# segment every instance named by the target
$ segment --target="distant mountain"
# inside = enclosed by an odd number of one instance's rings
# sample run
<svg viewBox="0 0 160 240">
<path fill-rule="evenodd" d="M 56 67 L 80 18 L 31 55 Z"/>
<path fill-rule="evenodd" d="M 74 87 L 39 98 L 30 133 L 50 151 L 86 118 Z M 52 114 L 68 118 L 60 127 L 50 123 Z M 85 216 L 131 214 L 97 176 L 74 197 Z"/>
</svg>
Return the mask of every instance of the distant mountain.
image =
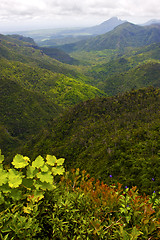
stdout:
<svg viewBox="0 0 160 240">
<path fill-rule="evenodd" d="M 112 17 L 114 18 L 109 19 L 98 25 L 92 27 L 80 28 L 57 29 L 41 30 L 27 32 L 23 32 L 20 34 L 33 38 L 39 46 L 45 47 L 49 46 L 55 47 L 64 44 L 68 44 L 80 41 L 81 40 L 89 38 L 89 37 L 106 33 L 112 30 L 119 25 L 125 22 L 121 20 L 116 17 Z"/>
<path fill-rule="evenodd" d="M 110 20 L 105 21 L 99 25 L 88 28 L 83 29 L 78 32 L 80 32 L 87 33 L 93 35 L 98 35 L 106 33 L 112 30 L 116 27 L 120 25 L 125 22 L 127 21 L 123 21 L 117 18 L 118 17 L 114 17 L 112 18 L 108 19 Z"/>
<path fill-rule="evenodd" d="M 149 45 L 153 43 L 160 42 L 160 25 L 140 26 L 127 22 L 120 25 L 113 30 L 105 34 L 90 38 L 89 40 L 84 40 L 73 44 L 63 45 L 65 46 L 60 46 L 61 49 L 67 52 L 78 51 L 83 51 L 81 50 L 90 51 L 98 50 L 111 49 L 122 49 L 126 47 L 139 47 Z"/>
<path fill-rule="evenodd" d="M 155 19 L 151 19 L 153 20 L 150 20 L 147 22 L 143 24 L 140 25 L 145 26 L 146 26 L 154 24 L 160 24 L 160 20 Z"/>
</svg>

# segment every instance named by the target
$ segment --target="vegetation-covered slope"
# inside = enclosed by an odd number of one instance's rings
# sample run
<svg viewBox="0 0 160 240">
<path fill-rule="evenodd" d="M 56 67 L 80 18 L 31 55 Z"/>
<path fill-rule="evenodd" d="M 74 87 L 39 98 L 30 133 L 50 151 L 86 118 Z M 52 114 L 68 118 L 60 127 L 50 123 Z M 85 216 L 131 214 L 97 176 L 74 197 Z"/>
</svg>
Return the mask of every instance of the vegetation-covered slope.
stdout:
<svg viewBox="0 0 160 240">
<path fill-rule="evenodd" d="M 14 152 L 16 148 L 25 142 L 27 138 L 31 138 L 34 135 L 41 129 L 46 129 L 47 125 L 50 120 L 58 115 L 61 111 L 60 107 L 58 106 L 52 101 L 41 94 L 25 89 L 16 82 L 9 79 L 4 78 L 2 79 L 0 78 L 0 122 L 0 145 L 4 152 L 9 154 Z"/>
<path fill-rule="evenodd" d="M 38 153 L 43 154 L 47 152 L 66 158 L 66 163 L 68 168 L 79 167 L 88 171 L 95 177 L 108 181 L 111 174 L 115 179 L 128 186 L 137 185 L 143 191 L 150 192 L 159 189 L 159 182 L 160 168 L 159 163 L 160 136 L 159 132 L 160 126 L 159 118 L 160 100 L 160 91 L 151 88 L 132 91 L 122 95 L 110 98 L 104 98 L 91 100 L 77 105 L 56 121 L 50 127 L 50 132 L 46 135 L 41 134 L 31 141 L 28 146 L 32 146 L 34 151 L 30 152 L 30 147 L 26 146 L 25 155 L 27 153 L 35 157 Z"/>
<path fill-rule="evenodd" d="M 128 91 L 132 89 L 138 89 L 144 87 L 151 86 L 156 87 L 160 87 L 160 61 L 149 61 L 147 62 L 139 65 L 127 71 L 125 71 L 119 74 L 115 74 L 115 75 L 105 80 L 104 80 L 103 84 L 101 81 L 101 86 L 104 91 L 109 95 L 111 96 L 120 93 Z"/>
<path fill-rule="evenodd" d="M 89 68 L 86 72 L 87 76 L 92 78 L 92 84 L 105 92 L 111 96 L 116 94 L 120 92 L 124 92 L 132 89 L 133 88 L 137 89 L 142 87 L 151 86 L 159 87 L 159 83 L 160 69 L 159 65 L 160 63 L 160 43 L 156 43 L 158 44 L 153 44 L 146 47 L 135 49 L 133 48 L 125 49 L 126 54 L 119 54 L 119 57 L 117 52 L 114 53 L 117 55 L 112 57 L 113 53 L 108 57 L 108 62 L 106 56 L 105 63 L 98 64 Z"/>
<path fill-rule="evenodd" d="M 94 50 L 115 49 L 119 48 L 120 49 L 127 47 L 139 47 L 149 45 L 153 43 L 160 42 L 160 26 L 158 25 L 145 26 L 145 27 L 140 26 L 132 24 L 128 22 L 127 22 L 120 25 L 113 30 L 105 34 L 90 38 L 89 40 L 85 40 L 72 44 L 61 46 L 61 50 L 62 49 L 68 52 L 71 52 L 79 50 L 91 51 Z"/>
<path fill-rule="evenodd" d="M 82 66 L 71 66 L 60 62 L 48 56 L 32 42 L 28 39 L 21 41 L 16 35 L 14 38 L 2 35 L 0 44 L 1 50 L 0 66 L 1 66 L 0 78 L 2 83 L 1 90 L 4 94 L 7 88 L 12 94 L 6 93 L 1 99 L 2 108 L 1 129 L 3 138 L 2 142 L 4 146 L 4 136 L 11 142 L 17 137 L 16 148 L 19 141 L 22 141 L 32 135 L 31 142 L 27 141 L 25 147 L 20 146 L 18 150 L 35 156 L 37 153 L 44 154 L 48 152 L 67 159 L 66 163 L 68 168 L 75 167 L 80 167 L 86 169 L 95 176 L 107 180 L 109 175 L 114 175 L 118 181 L 128 185 L 137 185 L 145 191 L 151 192 L 153 188 L 149 188 L 150 180 L 158 178 L 155 168 L 149 169 L 153 162 L 158 169 L 159 127 L 159 91 L 151 88 L 144 90 L 134 91 L 120 96 L 116 96 L 112 98 L 102 99 L 96 98 L 104 96 L 104 90 L 109 96 L 135 88 L 139 88 L 149 86 L 159 87 L 159 76 L 160 70 L 159 53 L 160 49 L 158 43 L 141 48 L 124 48 L 123 51 L 119 50 L 105 50 L 105 59 L 109 53 L 108 61 L 103 64 L 95 65 L 94 67 Z M 56 117 L 60 111 L 59 107 L 67 108 L 66 113 L 56 120 L 56 118 L 51 125 L 50 120 Z M 158 185 L 156 181 L 152 181 L 152 185 L 157 189 Z M 70 109 L 69 107 L 82 101 L 82 103 Z M 20 100 L 24 94 L 24 102 Z M 39 134 L 34 134 L 42 128 Z M 18 120 L 12 122 L 13 117 Z M 137 33 L 140 27 L 136 26 Z M 31 152 L 31 146 L 35 149 Z M 12 115 L 10 119 L 8 113 Z M 14 109 L 13 113 L 10 108 Z M 100 54 L 104 54 L 103 50 Z M 49 104 L 47 108 L 45 104 Z M 90 101 L 86 100 L 94 99 Z"/>
<path fill-rule="evenodd" d="M 77 66 L 79 62 L 63 51 L 59 49 L 56 48 L 42 47 L 40 49 L 47 55 L 63 63 L 70 64 L 74 64 L 72 65 L 77 64 Z"/>
<path fill-rule="evenodd" d="M 22 86 L 27 89 L 33 90 L 47 95 L 47 97 L 50 97 L 57 103 L 64 106 L 69 106 L 84 100 L 98 96 L 104 95 L 102 91 L 99 90 L 95 87 L 91 86 L 86 83 L 86 77 L 79 73 L 76 68 L 66 64 L 64 64 L 54 59 L 49 57 L 43 53 L 43 51 L 36 46 L 27 42 L 24 42 L 11 37 L 2 35 L 0 45 L 1 50 L 0 53 L 1 58 L 0 63 L 1 68 L 0 77 L 3 78 L 10 79 L 17 82 Z"/>
</svg>

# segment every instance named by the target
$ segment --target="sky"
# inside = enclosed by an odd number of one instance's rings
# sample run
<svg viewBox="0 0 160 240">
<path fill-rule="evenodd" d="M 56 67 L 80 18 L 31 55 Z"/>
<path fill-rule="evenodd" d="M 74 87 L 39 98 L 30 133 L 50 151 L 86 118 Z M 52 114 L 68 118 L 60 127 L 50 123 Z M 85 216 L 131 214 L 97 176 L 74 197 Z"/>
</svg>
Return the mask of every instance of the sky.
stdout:
<svg viewBox="0 0 160 240">
<path fill-rule="evenodd" d="M 151 19 L 160 19 L 160 1 L 158 0 L 92 0 L 0 0 L 0 33 L 7 32 L 35 30 L 38 29 L 63 28 L 70 27 L 76 27 L 93 26 L 101 23 L 107 20 L 112 17 L 118 17 L 119 19 L 126 20 L 133 23 L 137 24 L 144 23 Z"/>
</svg>

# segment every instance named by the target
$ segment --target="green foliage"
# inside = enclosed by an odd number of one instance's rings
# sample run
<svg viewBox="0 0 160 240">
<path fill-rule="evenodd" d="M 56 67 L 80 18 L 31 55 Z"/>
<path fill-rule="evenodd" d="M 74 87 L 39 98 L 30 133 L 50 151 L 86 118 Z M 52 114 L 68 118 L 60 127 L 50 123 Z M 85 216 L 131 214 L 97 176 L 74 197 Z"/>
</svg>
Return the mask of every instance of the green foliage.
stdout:
<svg viewBox="0 0 160 240">
<path fill-rule="evenodd" d="M 107 239 L 147 239 L 150 237 L 154 239 L 158 239 L 160 234 L 159 229 L 159 219 L 160 213 L 158 204 L 156 210 L 152 209 L 152 204 L 146 196 L 141 196 L 135 186 L 134 188 L 123 190 L 121 184 L 109 185 L 96 181 L 83 171 L 81 173 L 78 168 L 76 171 L 72 170 L 72 173 L 68 173 L 62 178 L 52 197 L 51 195 L 48 204 L 52 213 L 49 212 L 43 219 L 43 224 L 47 224 L 47 219 L 49 219 L 47 226 L 50 231 L 50 237 L 54 239 Z"/>
<path fill-rule="evenodd" d="M 0 152 L 0 172 L 1 176 L 0 189 L 0 235 L 1 239 L 33 239 L 41 230 L 40 224 L 38 218 L 40 212 L 39 206 L 43 203 L 41 201 L 44 197 L 47 191 L 53 191 L 56 187 L 54 178 L 57 174 L 61 175 L 64 171 L 63 165 L 64 159 L 57 159 L 55 156 L 47 155 L 46 160 L 39 156 L 31 163 L 29 158 L 25 156 L 18 154 L 14 157 L 10 167 L 3 165 L 4 157 Z M 56 173 L 57 167 L 58 169 Z"/>
<path fill-rule="evenodd" d="M 56 59 L 61 62 L 74 65 L 75 63 L 75 65 L 77 64 L 78 66 L 79 62 L 75 59 L 71 57 L 71 56 L 67 54 L 63 51 L 59 49 L 55 48 L 43 47 L 39 48 L 47 55 L 55 59 Z M 44 41 L 43 45 L 45 43 Z"/>
<path fill-rule="evenodd" d="M 46 160 L 39 155 L 34 161 L 30 162 L 29 158 L 18 154 L 14 158 L 10 167 L 3 164 L 4 160 L 4 156 L 0 154 L 0 165 L 2 180 L 0 188 L 0 236 L 2 240 L 37 239 L 89 239 L 140 239 L 146 239 L 151 238 L 159 240 L 160 234 L 159 228 L 160 210 L 160 202 L 159 197 L 154 194 L 150 197 L 139 195 L 138 191 L 135 187 L 123 189 L 120 183 L 108 185 L 98 180 L 96 181 L 83 171 L 81 173 L 79 169 L 66 172 L 59 182 L 55 183 L 54 178 L 56 174 L 53 169 L 61 169 L 61 175 L 64 170 L 63 166 L 64 158 L 57 159 L 55 156 L 47 155 Z"/>
<path fill-rule="evenodd" d="M 133 48 L 126 48 L 122 53 L 117 51 L 118 52 L 113 55 L 112 59 L 106 57 L 105 61 L 99 57 L 99 58 L 102 63 L 95 65 L 87 70 L 86 74 L 92 79 L 92 84 L 107 93 L 107 95 L 112 96 L 117 94 L 121 92 L 125 92 L 134 89 L 138 89 L 142 87 L 152 86 L 159 87 L 159 77 L 160 67 L 159 69 L 160 52 L 159 43 L 156 44 L 153 44 L 146 47 L 142 47 L 137 49 Z M 88 55 L 92 57 L 92 53 L 89 53 Z M 103 53 L 107 52 L 105 50 Z"/>
<path fill-rule="evenodd" d="M 52 190 L 55 188 L 54 181 L 54 176 L 63 174 L 64 170 L 63 166 L 64 159 L 58 159 L 54 156 L 47 155 L 46 159 L 50 159 L 50 161 L 46 160 L 39 156 L 31 163 L 28 157 L 17 154 L 13 159 L 12 163 L 11 163 L 14 167 L 9 168 L 5 169 L 3 165 L 4 158 L 1 154 L 1 162 L 0 166 L 1 180 L 0 186 L 1 196 L 1 203 L 5 203 L 9 197 L 15 201 L 15 192 L 11 190 L 16 189 L 16 194 L 23 197 L 30 201 L 37 202 L 44 197 L 42 190 Z M 54 160 L 51 161 L 52 157 Z"/>
<path fill-rule="evenodd" d="M 150 88 L 137 90 L 134 90 L 125 94 L 110 98 L 102 98 L 84 102 L 76 106 L 53 122 L 50 128 L 50 132 L 46 137 L 41 131 L 35 140 L 27 144 L 29 145 L 23 150 L 23 154 L 28 154 L 34 158 L 38 151 L 43 155 L 44 147 L 46 151 L 59 157 L 64 155 L 66 160 L 65 164 L 68 169 L 78 167 L 81 169 L 85 169 L 95 177 L 107 182 L 111 180 L 109 176 L 112 175 L 112 179 L 121 183 L 125 186 L 131 187 L 135 185 L 143 192 L 150 194 L 154 191 L 159 192 L 159 179 L 160 173 L 159 156 L 160 138 L 159 131 L 160 127 L 159 123 L 160 93 L 158 89 Z M 34 151 L 29 150 L 33 147 Z"/>
</svg>

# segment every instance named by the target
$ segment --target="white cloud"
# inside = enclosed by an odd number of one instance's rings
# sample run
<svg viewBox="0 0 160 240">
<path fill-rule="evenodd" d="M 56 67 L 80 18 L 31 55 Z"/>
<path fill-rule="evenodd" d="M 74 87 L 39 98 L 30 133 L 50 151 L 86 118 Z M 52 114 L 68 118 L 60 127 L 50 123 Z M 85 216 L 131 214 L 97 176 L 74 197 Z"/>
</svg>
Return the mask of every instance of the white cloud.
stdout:
<svg viewBox="0 0 160 240">
<path fill-rule="evenodd" d="M 99 22 L 104 21 L 114 16 L 130 21 L 137 22 L 139 21 L 144 22 L 150 18 L 155 18 L 159 19 L 160 5 L 159 0 L 147 0 L 143 1 L 135 0 L 113 0 L 115 1 L 107 0 L 44 0 L 0 0 L 0 29 L 11 26 L 21 26 L 29 24 L 33 26 L 38 27 L 38 23 L 39 25 L 51 26 L 51 21 L 56 26 L 60 25 L 60 26 L 69 24 L 74 26 L 79 24 L 80 27 L 86 20 L 89 25 L 93 22 L 93 25 Z"/>
</svg>

